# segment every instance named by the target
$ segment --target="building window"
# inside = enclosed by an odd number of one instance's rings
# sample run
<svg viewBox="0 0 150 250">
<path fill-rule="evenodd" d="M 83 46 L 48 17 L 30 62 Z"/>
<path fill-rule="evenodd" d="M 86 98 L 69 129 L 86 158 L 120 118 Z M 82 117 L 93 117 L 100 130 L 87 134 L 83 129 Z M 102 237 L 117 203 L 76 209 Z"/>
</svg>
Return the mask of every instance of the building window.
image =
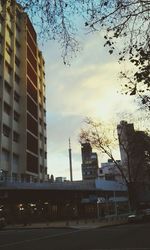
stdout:
<svg viewBox="0 0 150 250">
<path fill-rule="evenodd" d="M 45 136 L 44 138 L 44 142 L 46 145 L 47 142 L 47 138 Z"/>
<path fill-rule="evenodd" d="M 5 83 L 5 89 L 8 94 L 12 93 L 11 92 L 11 88 L 12 89 L 8 82 L 6 80 Z"/>
<path fill-rule="evenodd" d="M 7 150 L 3 148 L 2 151 L 2 160 L 7 161 L 9 161 L 9 155 L 10 155 L 8 150 Z"/>
<path fill-rule="evenodd" d="M 17 123 L 19 120 L 20 116 L 15 110 L 14 112 L 14 119 Z"/>
<path fill-rule="evenodd" d="M 39 119 L 39 123 L 42 127 L 42 119 Z"/>
<path fill-rule="evenodd" d="M 11 107 L 5 102 L 4 103 L 4 112 L 8 115 L 10 115 L 11 111 Z"/>
<path fill-rule="evenodd" d="M 44 155 L 45 159 L 47 159 L 47 152 L 45 152 Z"/>
<path fill-rule="evenodd" d="M 12 30 L 10 29 L 8 25 L 7 26 L 7 31 L 10 38 L 10 40 L 13 34 Z"/>
<path fill-rule="evenodd" d="M 40 134 L 40 140 L 44 139 L 43 138 L 43 136 L 41 132 Z"/>
<path fill-rule="evenodd" d="M 13 134 L 13 141 L 18 142 L 19 142 L 19 134 L 18 133 L 14 131 Z"/>
<path fill-rule="evenodd" d="M 40 172 L 43 173 L 44 168 L 41 164 L 40 167 Z"/>
<path fill-rule="evenodd" d="M 43 151 L 44 150 L 40 149 L 40 156 L 43 156 Z"/>
<path fill-rule="evenodd" d="M 9 75 L 11 75 L 12 71 L 12 69 L 10 65 L 6 62 L 5 63 L 6 70 Z"/>
<path fill-rule="evenodd" d="M 15 90 L 14 95 L 14 100 L 18 103 L 19 103 L 20 97 L 19 95 Z"/>
<path fill-rule="evenodd" d="M 15 63 L 19 68 L 20 64 L 20 61 L 15 55 Z"/>
<path fill-rule="evenodd" d="M 18 85 L 20 82 L 20 78 L 16 73 L 15 75 L 15 81 Z"/>
<path fill-rule="evenodd" d="M 9 47 L 8 43 L 6 43 L 6 49 L 7 53 L 11 56 L 12 52 L 12 50 L 10 46 Z"/>
<path fill-rule="evenodd" d="M 21 46 L 20 43 L 16 40 L 16 47 L 18 50 Z"/>
<path fill-rule="evenodd" d="M 11 136 L 10 135 L 10 129 L 7 125 L 3 124 L 3 135 L 7 137 Z"/>
</svg>

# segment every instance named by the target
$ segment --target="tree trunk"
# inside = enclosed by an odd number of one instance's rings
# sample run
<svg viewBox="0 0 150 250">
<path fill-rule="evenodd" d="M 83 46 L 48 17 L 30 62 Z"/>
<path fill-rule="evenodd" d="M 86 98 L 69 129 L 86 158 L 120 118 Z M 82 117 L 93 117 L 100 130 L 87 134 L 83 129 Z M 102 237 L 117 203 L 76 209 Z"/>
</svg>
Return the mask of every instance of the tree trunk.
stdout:
<svg viewBox="0 0 150 250">
<path fill-rule="evenodd" d="M 128 189 L 128 193 L 130 205 L 131 211 L 137 210 L 138 208 L 138 188 L 137 183 L 133 182 L 129 182 L 127 185 Z"/>
</svg>

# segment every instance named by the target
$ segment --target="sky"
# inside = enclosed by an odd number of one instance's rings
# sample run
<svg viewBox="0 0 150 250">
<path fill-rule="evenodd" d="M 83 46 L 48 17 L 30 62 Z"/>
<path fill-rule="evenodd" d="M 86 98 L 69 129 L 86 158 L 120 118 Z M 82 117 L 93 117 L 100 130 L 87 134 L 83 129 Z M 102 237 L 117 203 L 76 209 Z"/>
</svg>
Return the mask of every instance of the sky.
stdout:
<svg viewBox="0 0 150 250">
<path fill-rule="evenodd" d="M 117 123 L 121 121 L 125 113 L 133 113 L 136 109 L 136 105 L 132 97 L 123 95 L 120 92 L 121 81 L 119 78 L 119 73 L 120 67 L 115 56 L 110 56 L 107 50 L 103 46 L 103 40 L 101 35 L 97 33 L 93 34 L 85 35 L 81 42 L 82 48 L 78 54 L 71 61 L 71 66 L 64 66 L 61 56 L 61 50 L 56 42 L 52 41 L 46 42 L 42 48 L 43 55 L 45 60 L 46 84 L 46 95 L 47 99 L 46 103 L 47 109 L 47 131 L 48 173 L 57 177 L 61 176 L 70 179 L 69 167 L 68 148 L 69 144 L 68 140 L 71 139 L 72 154 L 73 176 L 73 180 L 81 180 L 81 148 L 78 141 L 80 129 L 84 126 L 84 121 L 85 117 L 90 117 L 105 121 L 105 122 L 113 120 Z M 107 160 L 106 156 L 99 155 L 99 164 Z M 116 157 L 119 158 L 119 153 L 115 151 Z"/>
</svg>

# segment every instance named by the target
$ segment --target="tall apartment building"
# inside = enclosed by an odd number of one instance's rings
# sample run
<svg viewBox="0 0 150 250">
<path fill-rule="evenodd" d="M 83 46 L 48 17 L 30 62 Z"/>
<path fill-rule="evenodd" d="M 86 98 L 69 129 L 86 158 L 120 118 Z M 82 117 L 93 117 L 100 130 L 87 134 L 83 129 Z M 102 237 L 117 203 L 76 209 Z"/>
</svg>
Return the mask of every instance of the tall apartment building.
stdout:
<svg viewBox="0 0 150 250">
<path fill-rule="evenodd" d="M 141 180 L 150 179 L 150 138 L 147 134 L 142 131 L 136 131 L 134 128 L 134 124 L 127 123 L 126 121 L 121 121 L 117 128 L 121 158 L 121 164 L 124 171 L 125 175 L 134 181 L 137 180 Z"/>
<path fill-rule="evenodd" d="M 89 142 L 86 142 L 81 144 L 82 163 L 81 168 L 82 166 L 82 176 L 83 180 L 85 180 L 96 179 L 98 176 L 98 160 L 97 153 L 93 152 L 92 153 L 92 148 Z"/>
<path fill-rule="evenodd" d="M 47 161 L 46 116 L 45 91 L 45 84 L 44 61 L 42 54 L 39 50 L 37 44 L 37 38 L 36 33 L 28 16 L 15 1 L 1 1 L 0 2 L 0 169 L 1 177 L 13 180 L 40 181 L 44 181 L 47 177 Z"/>
</svg>

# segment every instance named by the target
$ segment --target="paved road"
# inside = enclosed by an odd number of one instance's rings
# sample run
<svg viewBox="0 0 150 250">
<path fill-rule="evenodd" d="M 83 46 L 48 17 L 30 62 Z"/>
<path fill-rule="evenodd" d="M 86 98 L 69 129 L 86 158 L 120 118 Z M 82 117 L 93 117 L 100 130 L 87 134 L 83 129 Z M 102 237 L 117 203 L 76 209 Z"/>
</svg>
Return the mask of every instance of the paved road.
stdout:
<svg viewBox="0 0 150 250">
<path fill-rule="evenodd" d="M 6 230 L 0 231 L 0 250 L 35 250 L 150 250 L 150 224 L 133 224 L 129 225 L 113 226 L 112 227 L 92 229 L 88 230 L 64 229 L 46 229 L 10 230 Z"/>
</svg>

